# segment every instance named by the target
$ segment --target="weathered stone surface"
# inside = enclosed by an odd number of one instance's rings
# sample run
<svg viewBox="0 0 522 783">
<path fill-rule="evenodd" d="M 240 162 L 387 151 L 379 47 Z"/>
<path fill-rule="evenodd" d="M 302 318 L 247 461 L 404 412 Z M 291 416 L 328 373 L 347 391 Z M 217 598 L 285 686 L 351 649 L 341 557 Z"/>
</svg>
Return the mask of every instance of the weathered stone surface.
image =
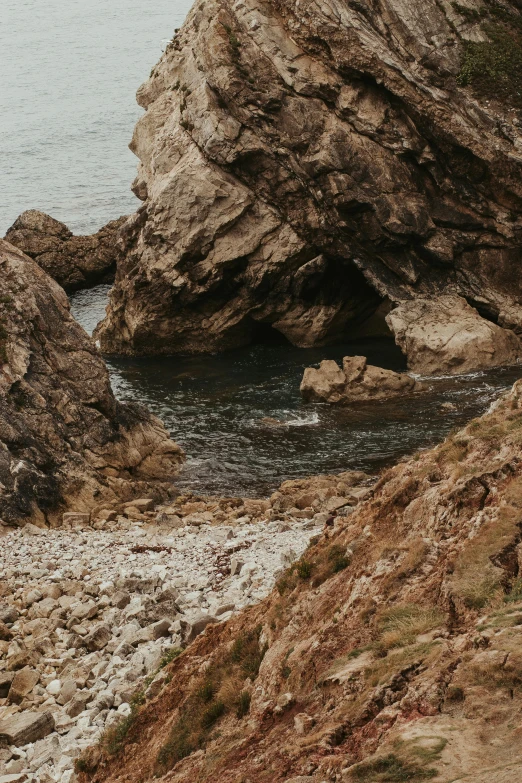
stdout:
<svg viewBox="0 0 522 783">
<path fill-rule="evenodd" d="M 126 220 L 125 216 L 110 222 L 96 233 L 88 236 L 74 236 L 65 224 L 37 210 L 27 210 L 20 215 L 8 230 L 5 239 L 29 256 L 68 292 L 113 280 L 116 265 L 122 254 L 122 248 L 118 239 L 119 231 Z"/>
<path fill-rule="evenodd" d="M 422 298 L 402 303 L 387 316 L 387 320 L 395 336 L 396 341 L 407 357 L 410 370 L 422 374 L 455 374 L 516 363 L 522 355 L 522 343 L 515 333 L 486 320 L 460 296 L 445 296 L 431 299 Z"/>
<path fill-rule="evenodd" d="M 29 522 L 60 524 L 64 506 L 86 512 L 104 500 L 127 499 L 144 487 L 161 491 L 157 479 L 169 479 L 176 473 L 182 458 L 182 451 L 169 437 L 160 421 L 138 406 L 121 404 L 116 401 L 111 389 L 107 370 L 93 342 L 69 314 L 68 302 L 63 290 L 30 259 L 7 242 L 0 240 L 0 497 L 2 521 L 8 525 Z M 153 477 L 154 485 L 145 482 Z"/>
<path fill-rule="evenodd" d="M 111 631 L 107 625 L 100 625 L 87 636 L 85 638 L 84 643 L 88 650 L 93 651 L 102 650 L 107 645 L 111 638 Z"/>
<path fill-rule="evenodd" d="M 12 745 L 19 747 L 38 740 L 44 738 L 54 730 L 54 720 L 50 712 L 35 713 L 27 712 L 23 712 L 0 721 L 0 746 L 5 745 Z"/>
<path fill-rule="evenodd" d="M 8 697 L 10 702 L 16 704 L 20 704 L 26 695 L 30 693 L 39 680 L 40 676 L 39 672 L 29 667 L 24 667 L 16 672 L 11 684 Z"/>
<path fill-rule="evenodd" d="M 368 365 L 365 357 L 355 356 L 344 358 L 342 371 L 334 360 L 324 360 L 318 369 L 314 368 L 306 368 L 300 388 L 302 397 L 307 401 L 314 401 L 344 404 L 349 404 L 357 401 L 376 400 L 385 399 L 421 391 L 423 386 L 408 375 Z"/>
<path fill-rule="evenodd" d="M 107 317 L 98 332 L 103 352 L 128 354 L 204 352 L 244 345 L 274 328 L 296 345 L 318 345 L 365 328 L 363 323 L 382 304 L 444 293 L 461 294 L 504 325 L 522 332 L 522 278 L 517 272 L 521 247 L 522 185 L 522 131 L 510 104 L 479 99 L 456 83 L 468 42 L 486 40 L 487 25 L 498 21 L 489 5 L 469 11 L 462 4 L 429 0 L 383 0 L 382 4 L 334 0 L 326 4 L 261 0 L 233 4 L 219 0 L 199 0 L 137 96 L 146 112 L 137 125 L 131 147 L 141 161 L 134 189 L 144 205 L 123 227 L 129 251 L 119 267 Z M 521 18 L 518 4 L 502 5 L 515 30 Z"/>
</svg>

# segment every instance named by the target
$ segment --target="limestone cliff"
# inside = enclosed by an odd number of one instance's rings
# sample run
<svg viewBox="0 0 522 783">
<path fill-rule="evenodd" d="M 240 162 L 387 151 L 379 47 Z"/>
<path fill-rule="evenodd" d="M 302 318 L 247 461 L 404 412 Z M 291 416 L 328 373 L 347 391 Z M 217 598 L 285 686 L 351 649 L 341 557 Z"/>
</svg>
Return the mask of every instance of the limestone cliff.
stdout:
<svg viewBox="0 0 522 783">
<path fill-rule="evenodd" d="M 169 437 L 161 422 L 139 406 L 118 404 L 111 390 L 108 371 L 93 341 L 71 317 L 66 293 L 35 262 L 7 242 L 0 240 L 0 524 L 22 524 L 26 521 L 57 524 L 63 510 L 88 510 L 109 499 L 130 498 L 135 491 L 154 490 L 154 482 L 171 480 L 182 460 L 182 451 Z"/>
<path fill-rule="evenodd" d="M 31 257 L 68 292 L 70 292 L 112 280 L 123 251 L 118 242 L 118 232 L 127 218 L 122 217 L 109 223 L 94 234 L 83 236 L 73 235 L 65 224 L 37 210 L 27 210 L 20 215 L 6 233 L 5 239 Z"/>
<path fill-rule="evenodd" d="M 158 778 L 173 783 L 250 781 L 254 783 L 377 783 L 472 780 L 476 783 L 518 783 L 522 774 L 522 632 L 521 545 L 522 472 L 522 382 L 488 414 L 474 421 L 434 450 L 423 452 L 387 471 L 355 510 L 337 518 L 292 567 L 283 572 L 270 598 L 227 622 L 210 626 L 167 670 L 148 704 L 138 698 L 132 716 L 112 742 L 92 750 L 83 760 L 84 779 L 99 783 L 147 783 Z"/>
<path fill-rule="evenodd" d="M 329 0 L 319 5 L 308 0 L 199 0 L 137 96 L 146 111 L 136 128 L 131 147 L 141 161 L 133 190 L 145 203 L 124 228 L 130 251 L 119 269 L 108 316 L 99 331 L 102 350 L 111 353 L 152 353 L 201 352 L 234 347 L 258 338 L 271 326 L 299 346 L 320 344 L 354 332 L 383 301 L 398 303 L 419 295 L 458 294 L 497 324 L 522 332 L 522 281 L 517 271 L 522 239 L 522 137 L 517 113 L 520 107 L 520 4 L 501 0 L 456 3 L 445 0 Z"/>
</svg>

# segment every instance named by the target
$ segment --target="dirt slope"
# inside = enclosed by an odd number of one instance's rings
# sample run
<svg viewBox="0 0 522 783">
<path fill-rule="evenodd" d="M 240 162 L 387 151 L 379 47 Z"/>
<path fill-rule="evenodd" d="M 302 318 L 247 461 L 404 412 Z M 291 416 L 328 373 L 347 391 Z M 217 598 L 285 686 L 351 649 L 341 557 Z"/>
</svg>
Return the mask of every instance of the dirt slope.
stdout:
<svg viewBox="0 0 522 783">
<path fill-rule="evenodd" d="M 157 779 L 187 783 L 263 783 L 340 781 L 366 783 L 433 780 L 516 783 L 522 775 L 522 582 L 520 578 L 522 501 L 522 381 L 491 412 L 473 422 L 438 447 L 403 462 L 384 474 L 369 498 L 326 530 L 298 563 L 283 575 L 270 597 L 227 623 L 211 626 L 171 664 L 158 697 L 135 708 L 134 716 L 120 733 L 82 759 L 82 779 L 100 783 L 145 783 Z"/>
</svg>

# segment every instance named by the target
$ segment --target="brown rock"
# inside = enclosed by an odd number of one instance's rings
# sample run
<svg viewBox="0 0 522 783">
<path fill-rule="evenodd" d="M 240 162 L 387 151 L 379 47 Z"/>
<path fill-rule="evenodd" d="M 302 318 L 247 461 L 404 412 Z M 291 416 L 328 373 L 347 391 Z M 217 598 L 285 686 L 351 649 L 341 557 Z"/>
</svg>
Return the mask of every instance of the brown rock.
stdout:
<svg viewBox="0 0 522 783">
<path fill-rule="evenodd" d="M 40 678 L 39 672 L 29 667 L 24 667 L 16 672 L 11 684 L 8 697 L 10 702 L 16 704 L 20 704 L 23 700 L 33 689 L 38 682 Z"/>
<path fill-rule="evenodd" d="M 386 329 L 383 317 L 388 304 L 450 291 L 467 297 L 505 325 L 522 331 L 522 277 L 517 273 L 522 241 L 518 222 L 522 214 L 522 138 L 515 110 L 519 104 L 514 79 L 498 80 L 513 87 L 513 95 L 504 102 L 500 90 L 487 103 L 457 84 L 468 42 L 487 41 L 486 24 L 496 22 L 486 3 L 479 6 L 429 0 L 388 0 L 377 6 L 357 0 L 337 6 L 260 1 L 235 4 L 200 0 L 137 96 L 145 111 L 136 128 L 131 147 L 141 161 L 133 190 L 145 204 L 122 228 L 128 250 L 118 269 L 108 313 L 98 334 L 105 352 L 130 354 L 204 352 L 227 349 L 261 339 L 273 328 L 297 346 L 320 345 L 346 335 Z M 503 4 L 515 32 L 520 21 L 519 4 Z"/>
<path fill-rule="evenodd" d="M 36 713 L 28 712 L 24 712 L 0 721 L 0 746 L 11 745 L 18 747 L 34 742 L 45 737 L 54 730 L 54 720 L 50 712 Z"/>
<path fill-rule="evenodd" d="M 7 641 L 8 641 L 12 638 L 13 634 L 12 633 L 5 623 L 0 621 L 0 640 Z"/>
<path fill-rule="evenodd" d="M 0 673 L 0 698 L 7 698 L 11 685 L 13 678 L 14 680 L 15 672 L 4 671 Z"/>
<path fill-rule="evenodd" d="M 95 234 L 88 236 L 74 236 L 65 224 L 37 210 L 27 210 L 18 217 L 12 227 L 8 229 L 5 239 L 36 261 L 40 267 L 69 292 L 112 280 L 114 276 L 116 265 L 122 254 L 122 250 L 118 240 L 119 231 L 125 222 L 125 216 L 110 222 Z"/>
<path fill-rule="evenodd" d="M 303 399 L 307 401 L 316 401 L 332 403 L 348 404 L 358 401 L 364 401 L 385 399 L 421 391 L 424 387 L 408 375 L 367 365 L 367 358 L 355 356 L 343 358 L 343 367 L 342 371 L 334 360 L 326 360 L 321 363 L 319 369 L 309 368 L 305 370 L 300 389 Z"/>
<path fill-rule="evenodd" d="M 70 316 L 68 301 L 62 289 L 41 270 L 36 263 L 5 241 L 0 240 L 0 444 L 0 482 L 3 486 L 2 518 L 8 525 L 32 522 L 60 524 L 64 507 L 84 512 L 106 500 L 128 499 L 139 486 L 167 494 L 170 488 L 157 483 L 176 474 L 183 457 L 181 449 L 173 442 L 160 421 L 138 406 L 118 404 L 112 392 L 107 370 L 94 343 Z M 111 476 L 105 474 L 110 466 Z"/>
<path fill-rule="evenodd" d="M 522 355 L 522 343 L 515 333 L 486 320 L 460 296 L 444 296 L 431 299 L 419 299 L 403 303 L 389 313 L 387 320 L 398 344 L 407 357 L 410 370 L 420 374 L 456 374 L 516 363 Z"/>
<path fill-rule="evenodd" d="M 103 649 L 109 642 L 112 636 L 110 629 L 107 625 L 100 625 L 84 638 L 84 643 L 88 650 L 93 651 L 98 651 Z"/>
</svg>

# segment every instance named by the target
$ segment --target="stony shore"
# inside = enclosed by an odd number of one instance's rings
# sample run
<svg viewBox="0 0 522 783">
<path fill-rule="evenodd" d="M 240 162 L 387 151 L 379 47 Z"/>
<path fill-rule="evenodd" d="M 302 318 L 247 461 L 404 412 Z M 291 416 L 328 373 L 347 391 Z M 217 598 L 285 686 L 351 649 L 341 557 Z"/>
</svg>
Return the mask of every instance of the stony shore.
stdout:
<svg viewBox="0 0 522 783">
<path fill-rule="evenodd" d="M 68 783 L 75 778 L 74 761 L 86 747 L 95 744 L 106 730 L 129 715 L 135 702 L 156 697 L 168 679 L 162 667 L 211 623 L 222 623 L 246 606 L 262 599 L 270 592 L 279 573 L 302 554 L 311 541 L 336 514 L 347 515 L 369 490 L 370 478 L 354 472 L 334 476 L 287 482 L 268 500 L 179 497 L 172 505 L 156 506 L 147 498 L 99 512 L 92 520 L 86 514 L 65 514 L 63 529 L 44 530 L 31 524 L 4 534 L 0 556 L 0 781 L 12 783 Z"/>
</svg>

